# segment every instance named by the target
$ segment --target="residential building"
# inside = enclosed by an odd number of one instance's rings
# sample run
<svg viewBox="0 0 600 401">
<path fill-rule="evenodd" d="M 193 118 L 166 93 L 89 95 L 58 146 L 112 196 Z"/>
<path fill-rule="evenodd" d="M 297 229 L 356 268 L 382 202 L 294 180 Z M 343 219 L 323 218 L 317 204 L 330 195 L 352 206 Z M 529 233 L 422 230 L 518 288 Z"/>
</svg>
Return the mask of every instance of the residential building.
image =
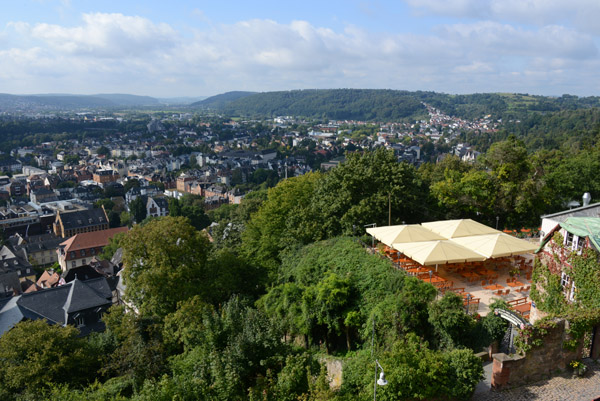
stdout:
<svg viewBox="0 0 600 401">
<path fill-rule="evenodd" d="M 111 182 L 116 182 L 119 177 L 119 174 L 115 171 L 109 169 L 105 169 L 103 170 L 97 170 L 97 171 L 93 173 L 93 181 L 94 181 L 102 185 Z"/>
<path fill-rule="evenodd" d="M 107 229 L 98 231 L 79 233 L 61 243 L 57 251 L 58 255 L 58 262 L 64 272 L 80 266 L 88 265 L 93 258 L 101 253 L 103 248 L 109 243 L 110 238 L 119 233 L 123 233 L 128 231 L 128 227 L 117 227 L 119 228 Z"/>
<path fill-rule="evenodd" d="M 169 207 L 167 199 L 164 197 L 157 197 L 153 198 L 149 196 L 146 204 L 147 212 L 147 216 L 157 217 L 161 217 L 169 215 Z"/>
<path fill-rule="evenodd" d="M 43 319 L 49 323 L 64 326 L 71 325 L 77 327 L 83 336 L 90 333 L 103 331 L 105 327 L 101 319 L 102 315 L 112 304 L 113 295 L 108 281 L 104 277 L 85 281 L 76 279 L 69 283 L 47 289 L 43 289 L 11 298 L 0 310 L 0 336 L 22 320 L 34 320 Z"/>
<path fill-rule="evenodd" d="M 47 265 L 52 264 L 58 261 L 57 252 L 60 243 L 64 241 L 64 238 L 60 238 L 53 234 L 45 234 L 29 236 L 24 236 L 17 233 L 16 235 L 8 239 L 9 244 L 12 249 L 18 252 L 23 252 L 28 260 L 33 261 L 38 265 Z"/>
<path fill-rule="evenodd" d="M 54 232 L 58 237 L 67 238 L 75 235 L 81 233 L 104 230 L 109 229 L 109 223 L 107 215 L 103 207 L 102 208 L 86 210 L 82 210 L 71 212 L 57 212 L 55 221 L 53 227 Z"/>
<path fill-rule="evenodd" d="M 13 251 L 8 246 L 3 246 L 0 250 L 0 274 L 15 272 L 21 282 L 28 280 L 34 281 L 36 275 L 34 270 L 24 254 L 19 252 Z"/>
</svg>

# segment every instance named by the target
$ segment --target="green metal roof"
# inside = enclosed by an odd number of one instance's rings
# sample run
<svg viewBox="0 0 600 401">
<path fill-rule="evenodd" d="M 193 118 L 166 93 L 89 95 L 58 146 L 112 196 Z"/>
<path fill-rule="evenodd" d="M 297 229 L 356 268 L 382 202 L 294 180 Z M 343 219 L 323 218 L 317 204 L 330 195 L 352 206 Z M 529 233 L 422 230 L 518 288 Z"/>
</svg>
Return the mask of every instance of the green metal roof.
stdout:
<svg viewBox="0 0 600 401">
<path fill-rule="evenodd" d="M 596 249 L 596 250 L 600 252 L 600 218 L 592 217 L 569 217 L 566 221 L 560 224 L 560 226 L 569 232 L 580 237 L 588 237 L 590 241 Z"/>
<path fill-rule="evenodd" d="M 599 253 L 600 251 L 600 218 L 594 217 L 570 217 L 566 219 L 566 221 L 561 223 L 545 236 L 539 248 L 534 252 L 537 253 L 543 249 L 545 245 L 549 242 L 553 235 L 553 233 L 557 231 L 558 226 L 579 237 L 585 237 L 589 238 L 590 242 Z"/>
</svg>

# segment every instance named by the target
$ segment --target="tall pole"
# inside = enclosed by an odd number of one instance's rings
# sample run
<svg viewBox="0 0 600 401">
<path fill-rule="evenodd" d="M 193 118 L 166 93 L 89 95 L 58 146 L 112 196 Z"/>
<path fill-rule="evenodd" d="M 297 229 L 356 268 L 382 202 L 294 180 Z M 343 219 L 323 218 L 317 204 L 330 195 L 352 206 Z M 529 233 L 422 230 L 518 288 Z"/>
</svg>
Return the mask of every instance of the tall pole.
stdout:
<svg viewBox="0 0 600 401">
<path fill-rule="evenodd" d="M 372 359 L 374 356 L 374 345 L 375 325 L 375 316 L 373 319 L 372 342 L 372 351 L 371 349 Z M 376 397 L 377 379 L 377 364 L 375 364 L 375 368 L 374 387 L 374 401 L 376 401 Z"/>
<path fill-rule="evenodd" d="M 389 211 L 388 216 L 388 225 L 391 226 L 391 194 L 389 191 L 388 196 Z"/>
</svg>

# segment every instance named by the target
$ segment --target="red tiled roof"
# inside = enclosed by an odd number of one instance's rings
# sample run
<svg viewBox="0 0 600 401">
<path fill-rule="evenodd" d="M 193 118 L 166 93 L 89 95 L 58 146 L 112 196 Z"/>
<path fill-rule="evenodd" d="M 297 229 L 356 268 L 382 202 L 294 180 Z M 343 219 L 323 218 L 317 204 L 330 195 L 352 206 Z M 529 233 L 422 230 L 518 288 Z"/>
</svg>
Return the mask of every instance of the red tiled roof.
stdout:
<svg viewBox="0 0 600 401">
<path fill-rule="evenodd" d="M 41 287 L 44 288 L 48 288 L 52 287 L 56 284 L 57 284 L 60 279 L 60 275 L 56 272 L 51 273 L 47 270 L 43 272 L 43 273 L 38 280 L 36 284 Z"/>
<path fill-rule="evenodd" d="M 85 249 L 105 246 L 109 243 L 109 239 L 118 233 L 127 232 L 129 227 L 119 227 L 110 229 L 90 232 L 77 234 L 59 245 L 64 246 L 64 252 L 70 252 Z"/>
</svg>

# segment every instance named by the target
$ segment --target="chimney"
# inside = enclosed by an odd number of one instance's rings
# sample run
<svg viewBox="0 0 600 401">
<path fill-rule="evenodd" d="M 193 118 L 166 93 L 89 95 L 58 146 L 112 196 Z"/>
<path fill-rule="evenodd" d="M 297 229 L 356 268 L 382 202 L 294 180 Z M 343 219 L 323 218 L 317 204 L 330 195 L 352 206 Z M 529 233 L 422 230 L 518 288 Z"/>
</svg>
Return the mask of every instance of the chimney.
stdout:
<svg viewBox="0 0 600 401">
<path fill-rule="evenodd" d="M 589 205 L 591 200 L 591 196 L 589 192 L 585 192 L 583 196 L 583 206 L 585 206 Z"/>
</svg>

